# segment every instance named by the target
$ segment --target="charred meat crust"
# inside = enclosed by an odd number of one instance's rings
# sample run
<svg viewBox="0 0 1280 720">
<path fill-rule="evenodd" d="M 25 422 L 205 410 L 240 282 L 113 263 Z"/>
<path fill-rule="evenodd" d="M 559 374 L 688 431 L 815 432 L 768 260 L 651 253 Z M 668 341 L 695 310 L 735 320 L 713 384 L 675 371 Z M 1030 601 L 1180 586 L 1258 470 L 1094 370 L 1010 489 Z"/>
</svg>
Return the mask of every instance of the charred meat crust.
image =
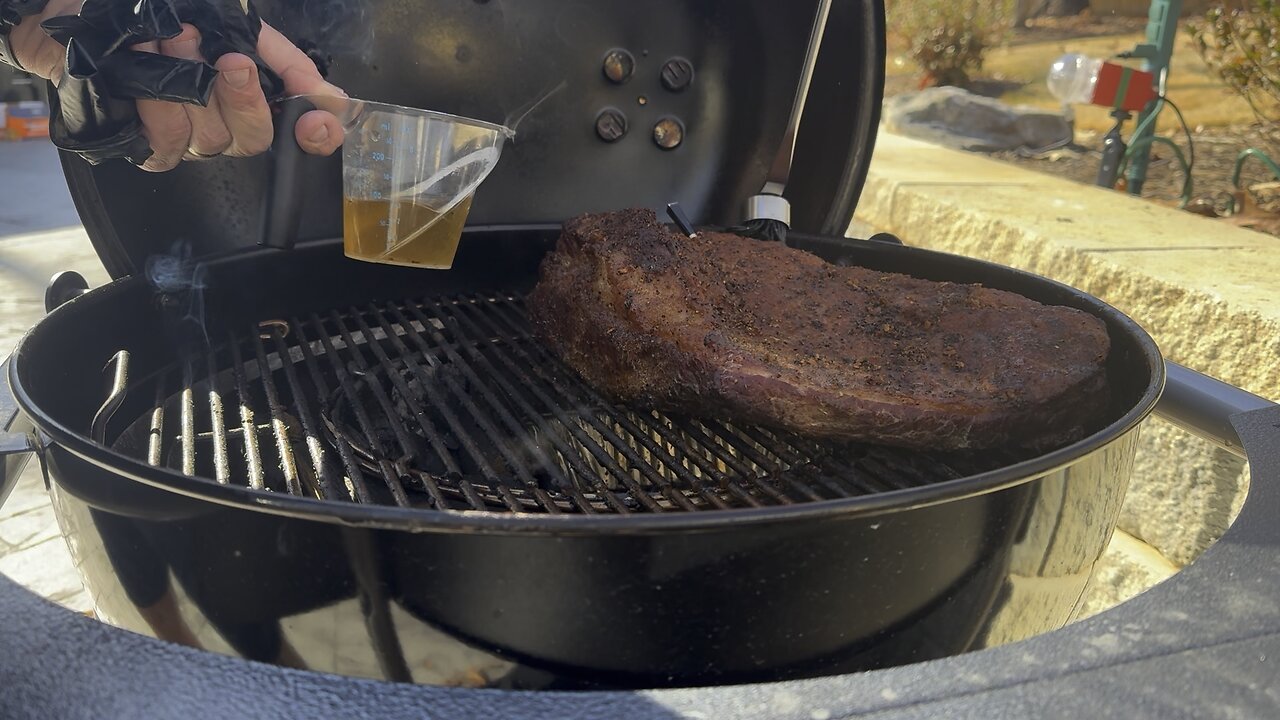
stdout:
<svg viewBox="0 0 1280 720">
<path fill-rule="evenodd" d="M 528 299 L 536 336 L 594 387 L 617 400 L 662 410 L 779 427 L 809 436 L 853 439 L 920 449 L 987 448 L 1001 446 L 1045 448 L 1079 439 L 1106 405 L 1105 362 L 1110 348 L 1106 327 L 1098 318 L 1071 308 L 1043 305 L 1013 293 L 971 285 L 931 281 L 855 267 L 838 267 L 802 251 L 727 234 L 706 233 L 690 239 L 663 226 L 649 209 L 580 216 L 566 223 L 555 251 L 544 259 L 538 284 Z"/>
</svg>

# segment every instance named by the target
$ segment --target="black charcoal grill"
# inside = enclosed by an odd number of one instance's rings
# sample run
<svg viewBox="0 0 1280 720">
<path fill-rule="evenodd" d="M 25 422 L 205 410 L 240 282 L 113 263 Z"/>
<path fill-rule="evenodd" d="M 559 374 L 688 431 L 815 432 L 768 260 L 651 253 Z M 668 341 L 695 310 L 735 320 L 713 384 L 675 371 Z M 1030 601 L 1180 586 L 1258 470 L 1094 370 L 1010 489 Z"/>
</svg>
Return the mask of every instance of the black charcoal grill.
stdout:
<svg viewBox="0 0 1280 720">
<path fill-rule="evenodd" d="M 232 684 L 252 688 L 245 713 L 316 715 L 311 699 L 281 706 L 285 686 L 340 693 L 344 713 L 398 714 L 426 703 L 455 718 L 509 711 L 535 716 L 577 715 L 834 717 L 901 704 L 897 689 L 869 702 L 857 677 L 907 678 L 914 670 L 993 656 L 1001 673 L 939 686 L 958 696 L 1018 674 L 1005 649 L 942 660 L 1058 629 L 1072 618 L 1121 507 L 1140 422 L 1157 404 L 1166 369 L 1151 339 L 1127 317 L 1079 291 L 1009 268 L 878 241 L 844 239 L 874 138 L 883 71 L 883 7 L 876 0 L 823 3 L 416 3 L 353 0 L 347 3 L 264 3 L 263 16 L 319 55 L 352 95 L 500 120 L 551 88 L 478 196 L 454 269 L 444 273 L 358 263 L 341 256 L 337 159 L 306 160 L 286 250 L 258 230 L 279 206 L 270 157 L 191 164 L 164 176 L 63 158 L 70 187 L 94 244 L 116 281 L 90 293 L 69 274 L 50 286 L 51 314 L 25 338 L 9 363 L 10 384 L 41 457 L 60 522 L 101 617 L 126 629 L 219 651 L 190 653 L 97 626 L 71 622 L 69 638 L 95 637 L 86 653 L 102 661 L 123 647 L 170 655 L 194 674 L 179 683 L 221 696 Z M 818 19 L 824 31 L 806 106 L 786 193 L 793 206 L 791 244 L 834 262 L 1000 288 L 1096 314 L 1111 330 L 1113 403 L 1098 433 L 1050 453 L 925 453 L 815 440 L 718 418 L 674 416 L 608 402 L 532 339 L 522 303 L 563 219 L 578 212 L 681 201 L 698 223 L 737 224 L 744 200 L 777 181 L 777 157 L 793 127 L 789 100 L 806 71 L 806 50 Z M 1174 368 L 1165 412 L 1239 449 L 1226 416 L 1266 404 Z M 29 689 L 55 709 L 74 697 L 112 697 L 107 674 L 63 672 L 76 691 L 50 694 L 47 674 L 20 674 L 13 704 Z M 224 656 L 397 682 L 505 688 L 506 695 L 397 686 L 247 664 Z M 219 712 L 192 693 L 161 702 L 163 714 Z M 69 622 L 7 594 L 0 609 L 17 608 L 45 627 Z M 74 651 L 37 651 L 36 667 Z M 1276 627 L 1274 608 L 1252 627 Z M 1198 625 L 1185 642 L 1208 642 Z"/>
</svg>

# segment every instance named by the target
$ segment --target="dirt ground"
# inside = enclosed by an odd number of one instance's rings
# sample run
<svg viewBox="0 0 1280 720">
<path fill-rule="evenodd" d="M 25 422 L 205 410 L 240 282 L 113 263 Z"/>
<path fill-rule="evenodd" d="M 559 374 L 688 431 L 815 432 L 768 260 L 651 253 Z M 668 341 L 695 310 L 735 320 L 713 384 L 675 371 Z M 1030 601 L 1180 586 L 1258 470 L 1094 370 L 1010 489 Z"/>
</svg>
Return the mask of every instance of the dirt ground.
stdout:
<svg viewBox="0 0 1280 720">
<path fill-rule="evenodd" d="M 1223 88 L 1209 86 L 1206 69 L 1190 49 L 1181 46 L 1175 56 L 1175 72 L 1171 74 L 1170 97 L 1174 99 L 1195 92 L 1197 107 L 1191 111 L 1181 103 L 1191 125 L 1191 145 L 1168 107 L 1161 115 L 1160 134 L 1172 138 L 1187 155 L 1194 152 L 1191 201 L 1186 210 L 1273 235 L 1280 235 L 1280 180 L 1254 158 L 1244 164 L 1239 189 L 1230 181 L 1237 158 L 1247 148 L 1256 148 L 1280 164 L 1280 128 L 1263 126 L 1238 109 L 1214 115 L 1211 110 L 1221 93 L 1222 105 L 1242 103 Z M 1032 21 L 1031 27 L 1014 31 L 1003 47 L 993 51 L 986 68 L 968 89 L 1016 104 L 1028 101 L 1028 90 L 1037 91 L 1041 79 L 1016 70 L 1030 57 L 1047 66 L 1040 57 L 1091 43 L 1099 47 L 1124 46 L 1145 30 L 1146 18 L 1096 17 L 1085 15 L 1068 18 L 1043 18 Z M 995 159 L 1093 185 L 1101 158 L 1105 110 L 1083 118 L 1077 113 L 1075 141 L 1071 145 L 1040 152 L 1007 152 L 992 155 Z M 1176 208 L 1183 183 L 1183 173 L 1167 148 L 1156 145 L 1153 150 L 1142 197 Z M 904 66 L 902 56 L 891 38 L 886 97 L 919 89 L 919 74 Z M 1183 69 L 1181 92 L 1175 92 L 1178 67 Z M 1131 120 L 1124 128 L 1126 140 L 1137 123 Z M 1233 198 L 1236 212 L 1228 212 Z"/>
<path fill-rule="evenodd" d="M 1274 141 L 1275 135 L 1264 132 L 1261 126 L 1255 125 L 1191 129 L 1193 154 L 1191 199 L 1186 211 L 1213 217 L 1222 217 L 1222 221 L 1274 235 L 1280 235 L 1280 184 L 1257 159 L 1249 159 L 1242 167 L 1239 189 L 1231 182 L 1234 166 L 1240 153 L 1247 148 L 1256 148 L 1280 163 L 1280 148 Z M 1090 184 L 1094 184 L 1100 162 L 1103 137 L 1101 133 L 1077 133 L 1076 142 L 1070 146 L 1039 153 L 1015 152 L 995 153 L 992 157 L 1031 169 Z M 1158 146 L 1152 153 L 1142 197 L 1173 207 L 1178 204 L 1183 184 L 1183 172 L 1169 150 Z M 1187 142 L 1184 135 L 1175 139 L 1186 154 Z M 1236 212 L 1227 217 L 1232 198 L 1236 206 Z"/>
</svg>

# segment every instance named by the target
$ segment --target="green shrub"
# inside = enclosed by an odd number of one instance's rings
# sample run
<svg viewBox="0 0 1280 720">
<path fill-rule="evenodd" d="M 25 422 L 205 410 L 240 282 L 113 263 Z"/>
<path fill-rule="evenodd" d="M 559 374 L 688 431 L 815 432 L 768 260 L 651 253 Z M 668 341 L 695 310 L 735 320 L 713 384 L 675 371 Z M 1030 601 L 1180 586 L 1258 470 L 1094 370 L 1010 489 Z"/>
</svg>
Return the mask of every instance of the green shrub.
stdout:
<svg viewBox="0 0 1280 720">
<path fill-rule="evenodd" d="M 887 0 L 888 30 L 903 40 L 911 56 L 926 74 L 926 81 L 938 85 L 967 86 L 975 72 L 981 70 L 987 49 L 1003 41 L 1013 20 L 1015 0 Z"/>
<path fill-rule="evenodd" d="M 1198 52 L 1211 69 L 1217 72 L 1226 84 L 1246 99 L 1260 120 L 1269 124 L 1280 120 L 1280 0 L 1247 0 L 1230 3 L 1236 7 L 1229 9 L 1221 4 L 1211 7 L 1203 18 L 1188 24 Z"/>
</svg>

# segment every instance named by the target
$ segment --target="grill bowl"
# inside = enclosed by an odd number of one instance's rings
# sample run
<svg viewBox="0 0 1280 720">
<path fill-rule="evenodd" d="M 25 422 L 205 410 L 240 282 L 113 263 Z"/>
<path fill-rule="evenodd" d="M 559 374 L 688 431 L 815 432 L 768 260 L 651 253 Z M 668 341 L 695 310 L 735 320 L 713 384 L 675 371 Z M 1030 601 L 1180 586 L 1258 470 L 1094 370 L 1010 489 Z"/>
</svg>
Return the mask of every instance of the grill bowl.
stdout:
<svg viewBox="0 0 1280 720">
<path fill-rule="evenodd" d="M 923 660 L 1007 642 L 1059 627 L 1069 620 L 1112 531 L 1128 479 L 1138 424 L 1153 407 L 1163 382 L 1163 363 L 1152 340 L 1127 317 L 1079 291 L 1010 269 L 924 250 L 797 235 L 798 244 L 829 259 L 934 279 L 983 284 L 1091 312 L 1109 324 L 1113 346 L 1110 373 L 1117 398 L 1109 425 L 1070 447 L 963 478 L 874 494 L 773 507 L 614 516 L 545 513 L 447 512 L 299 498 L 195 478 L 122 454 L 85 436 L 104 395 L 102 369 L 119 349 L 130 350 L 132 377 L 144 379 L 173 364 L 183 338 L 172 331 L 151 286 L 142 277 L 125 278 L 60 307 L 29 333 L 13 356 L 10 379 L 17 401 L 52 442 L 45 454 L 60 522 L 103 617 L 140 632 L 163 635 L 146 617 L 168 595 L 205 645 L 259 660 L 286 661 L 282 635 L 312 669 L 423 682 L 469 681 L 508 687 L 673 686 L 803 677 Z M 256 321 L 368 301 L 459 292 L 527 292 L 537 263 L 557 234 L 553 227 L 469 231 L 452 272 L 437 274 L 344 262 L 333 243 L 230 259 L 210 266 L 205 301 L 211 335 Z M 128 396 L 108 428 L 109 441 L 146 410 L 155 398 Z M 456 658 L 461 675 L 441 672 L 440 657 Z"/>
</svg>

